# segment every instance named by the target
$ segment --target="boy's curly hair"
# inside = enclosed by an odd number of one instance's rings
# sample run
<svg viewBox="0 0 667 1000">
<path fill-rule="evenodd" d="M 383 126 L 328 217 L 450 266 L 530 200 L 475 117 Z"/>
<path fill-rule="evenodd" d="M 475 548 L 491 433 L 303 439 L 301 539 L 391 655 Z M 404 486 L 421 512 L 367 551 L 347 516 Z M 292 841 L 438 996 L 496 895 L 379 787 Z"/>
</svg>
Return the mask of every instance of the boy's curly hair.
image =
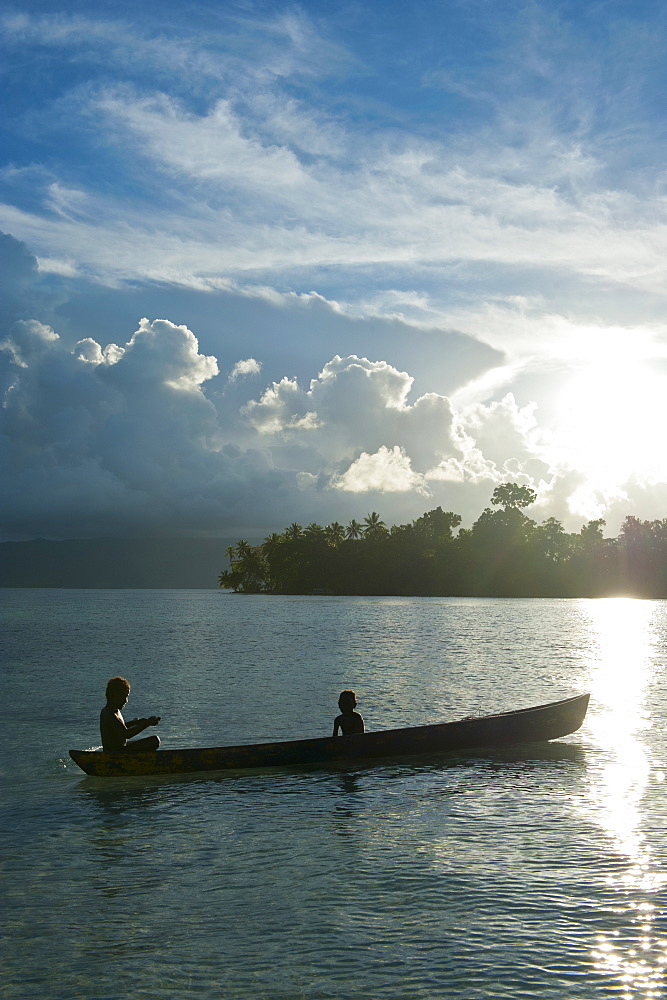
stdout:
<svg viewBox="0 0 667 1000">
<path fill-rule="evenodd" d="M 106 686 L 106 696 L 108 701 L 112 697 L 126 693 L 129 694 L 130 688 L 130 683 L 124 678 L 120 676 L 116 676 L 109 680 Z"/>
</svg>

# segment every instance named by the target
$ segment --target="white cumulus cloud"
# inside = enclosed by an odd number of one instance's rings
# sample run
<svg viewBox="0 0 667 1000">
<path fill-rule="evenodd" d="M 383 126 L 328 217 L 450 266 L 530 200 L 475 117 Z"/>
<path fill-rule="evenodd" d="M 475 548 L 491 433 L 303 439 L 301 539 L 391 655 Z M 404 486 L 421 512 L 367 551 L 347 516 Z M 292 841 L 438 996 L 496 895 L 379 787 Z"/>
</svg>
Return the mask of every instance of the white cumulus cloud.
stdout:
<svg viewBox="0 0 667 1000">
<path fill-rule="evenodd" d="M 415 492 L 423 496 L 431 495 L 423 476 L 413 471 L 410 459 L 403 449 L 396 446 L 390 449 L 383 445 L 374 455 L 364 452 L 354 461 L 343 475 L 335 478 L 332 485 L 336 488 L 354 493 L 362 493 L 376 491 L 391 493 L 402 492 Z"/>
<path fill-rule="evenodd" d="M 234 381 L 239 378 L 246 376 L 258 375 L 261 371 L 261 364 L 253 358 L 240 359 L 233 367 L 229 376 L 229 381 Z"/>
</svg>

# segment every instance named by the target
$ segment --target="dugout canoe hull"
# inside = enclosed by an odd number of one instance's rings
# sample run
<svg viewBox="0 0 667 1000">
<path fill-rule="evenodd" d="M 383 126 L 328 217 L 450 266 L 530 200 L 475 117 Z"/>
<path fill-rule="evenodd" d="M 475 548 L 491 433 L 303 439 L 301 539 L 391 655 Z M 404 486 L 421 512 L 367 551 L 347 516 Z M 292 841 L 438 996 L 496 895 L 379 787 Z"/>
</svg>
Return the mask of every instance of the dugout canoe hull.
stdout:
<svg viewBox="0 0 667 1000">
<path fill-rule="evenodd" d="M 311 765 L 462 750 L 551 740 L 571 734 L 581 726 L 586 715 L 590 694 L 584 694 L 544 705 L 481 717 L 468 717 L 457 721 L 338 737 L 329 737 L 244 745 L 203 748 L 161 749 L 151 752 L 106 752 L 99 750 L 70 750 L 70 756 L 87 775 L 106 777 L 170 774 L 235 769 Z"/>
</svg>

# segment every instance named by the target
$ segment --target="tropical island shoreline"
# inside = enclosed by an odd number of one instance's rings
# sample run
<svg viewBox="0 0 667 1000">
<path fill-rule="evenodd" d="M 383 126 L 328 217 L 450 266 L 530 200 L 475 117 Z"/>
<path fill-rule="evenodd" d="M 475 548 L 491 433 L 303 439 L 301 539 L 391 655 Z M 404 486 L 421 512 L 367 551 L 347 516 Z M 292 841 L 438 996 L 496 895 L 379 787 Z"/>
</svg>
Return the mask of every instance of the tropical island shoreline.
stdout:
<svg viewBox="0 0 667 1000">
<path fill-rule="evenodd" d="M 538 524 L 523 512 L 538 496 L 530 487 L 507 482 L 495 488 L 490 504 L 470 528 L 459 528 L 461 517 L 438 506 L 410 523 L 388 528 L 375 511 L 361 522 L 300 525 L 293 522 L 282 534 L 274 533 L 255 546 L 243 539 L 226 549 L 230 567 L 219 574 L 220 587 L 241 594 L 360 596 L 525 597 L 579 598 L 621 596 L 659 599 L 667 597 L 667 519 L 642 521 L 628 514 L 616 539 L 603 537 L 604 519 L 589 520 L 578 533 L 568 533 L 553 516 Z"/>
</svg>

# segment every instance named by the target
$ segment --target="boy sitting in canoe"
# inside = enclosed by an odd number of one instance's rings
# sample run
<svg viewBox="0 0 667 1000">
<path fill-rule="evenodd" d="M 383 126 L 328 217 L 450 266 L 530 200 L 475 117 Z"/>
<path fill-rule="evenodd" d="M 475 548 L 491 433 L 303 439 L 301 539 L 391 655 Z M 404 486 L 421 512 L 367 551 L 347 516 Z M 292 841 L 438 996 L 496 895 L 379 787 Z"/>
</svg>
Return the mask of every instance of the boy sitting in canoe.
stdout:
<svg viewBox="0 0 667 1000">
<path fill-rule="evenodd" d="M 160 746 L 159 736 L 155 735 L 130 743 L 126 742 L 148 727 L 157 725 L 160 721 L 160 717 L 141 718 L 125 723 L 121 711 L 129 699 L 130 685 L 125 678 L 119 676 L 109 679 L 106 688 L 106 704 L 100 714 L 100 731 L 104 751 L 154 751 Z"/>
<path fill-rule="evenodd" d="M 340 715 L 335 718 L 334 725 L 333 736 L 336 737 L 340 728 L 341 735 L 346 735 L 364 733 L 364 721 L 361 715 L 355 711 L 357 704 L 356 693 L 352 690 L 343 690 L 339 696 L 338 705 L 341 711 Z"/>
</svg>

